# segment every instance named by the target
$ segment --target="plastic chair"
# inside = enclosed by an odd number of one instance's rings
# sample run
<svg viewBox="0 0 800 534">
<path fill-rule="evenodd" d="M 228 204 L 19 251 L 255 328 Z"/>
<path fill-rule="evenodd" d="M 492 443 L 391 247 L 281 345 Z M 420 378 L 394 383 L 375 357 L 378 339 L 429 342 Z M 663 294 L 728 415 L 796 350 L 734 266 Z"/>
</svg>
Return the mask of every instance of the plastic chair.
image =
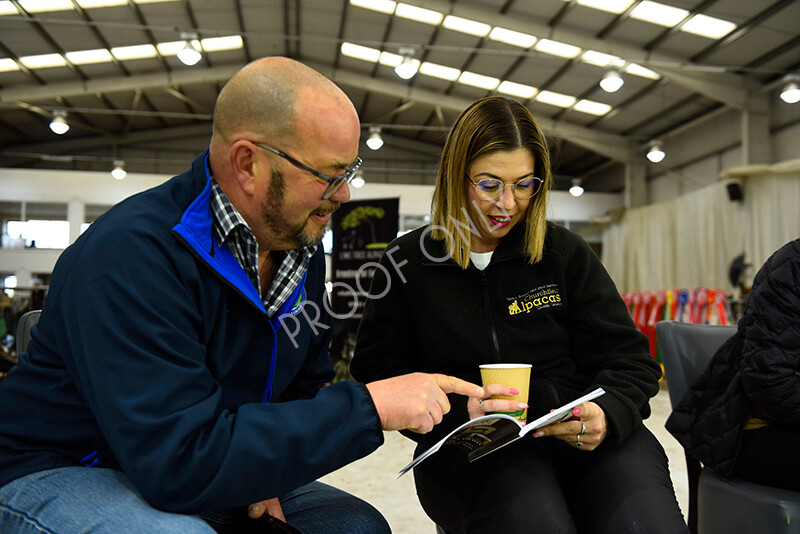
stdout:
<svg viewBox="0 0 800 534">
<path fill-rule="evenodd" d="M 18 355 L 26 350 L 31 338 L 31 329 L 38 323 L 42 310 L 32 310 L 27 312 L 26 312 L 18 319 L 15 340 Z"/>
<path fill-rule="evenodd" d="M 697 459 L 685 453 L 689 486 L 689 501 L 688 524 L 692 534 L 728 534 L 732 532 L 782 534 L 797 533 L 800 519 L 800 493 L 761 485 L 734 478 L 727 479 L 702 466 Z M 671 321 L 663 321 L 656 324 L 658 344 L 663 361 L 670 401 L 672 407 L 679 403 L 690 386 L 706 367 L 717 350 L 736 330 L 736 326 L 694 324 Z M 791 523 L 793 517 L 796 524 Z"/>
</svg>

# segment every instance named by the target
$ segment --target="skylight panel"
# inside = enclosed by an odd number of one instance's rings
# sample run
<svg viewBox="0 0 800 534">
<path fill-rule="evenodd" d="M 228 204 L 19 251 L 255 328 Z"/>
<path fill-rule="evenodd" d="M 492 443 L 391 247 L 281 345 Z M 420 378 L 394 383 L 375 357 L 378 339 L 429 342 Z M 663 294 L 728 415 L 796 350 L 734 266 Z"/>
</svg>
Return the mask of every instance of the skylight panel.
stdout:
<svg viewBox="0 0 800 534">
<path fill-rule="evenodd" d="M 527 85 L 517 83 L 506 80 L 500 83 L 497 89 L 498 92 L 524 99 L 529 99 L 535 96 L 538 90 L 537 88 Z"/>
<path fill-rule="evenodd" d="M 500 80 L 496 78 L 475 73 L 467 71 L 463 71 L 458 80 L 460 83 L 492 91 L 499 86 Z"/>
<path fill-rule="evenodd" d="M 106 49 L 93 49 L 91 50 L 87 50 L 68 52 L 65 54 L 68 60 L 75 65 L 92 64 L 108 62 L 112 61 L 111 53 Z"/>
<path fill-rule="evenodd" d="M 174 41 L 158 43 L 156 47 L 159 53 L 163 56 L 174 56 L 186 45 L 186 41 L 181 40 L 179 41 Z M 192 42 L 196 47 L 199 46 L 199 41 L 193 40 Z"/>
<path fill-rule="evenodd" d="M 444 28 L 479 37 L 484 37 L 489 34 L 491 27 L 490 25 L 480 22 L 464 18 L 448 15 L 443 22 L 443 26 Z"/>
<path fill-rule="evenodd" d="M 458 69 L 428 62 L 423 62 L 420 66 L 419 71 L 421 74 L 449 81 L 456 81 L 462 72 Z"/>
<path fill-rule="evenodd" d="M 582 61 L 599 67 L 618 66 L 622 65 L 624 62 L 620 57 L 591 50 L 587 50 L 582 53 L 581 59 Z"/>
<path fill-rule="evenodd" d="M 661 78 L 659 74 L 649 69 L 634 63 L 630 63 L 625 67 L 625 71 L 630 74 L 650 79 L 657 80 Z"/>
<path fill-rule="evenodd" d="M 28 13 L 36 13 L 56 11 L 63 11 L 72 10 L 75 8 L 70 0 L 20 0 L 20 4 Z"/>
<path fill-rule="evenodd" d="M 713 39 L 718 39 L 726 35 L 736 28 L 736 24 L 725 20 L 701 14 L 696 14 L 685 23 L 681 28 L 684 31 Z"/>
<path fill-rule="evenodd" d="M 530 48 L 536 43 L 537 39 L 535 36 L 499 27 L 494 27 L 489 34 L 489 39 L 526 49 Z"/>
<path fill-rule="evenodd" d="M 632 18 L 649 22 L 662 26 L 669 27 L 673 27 L 683 20 L 690 13 L 686 10 L 647 0 L 645 0 L 632 10 L 631 15 Z"/>
<path fill-rule="evenodd" d="M 64 57 L 56 53 L 51 54 L 47 54 L 27 56 L 19 58 L 20 63 L 29 69 L 46 68 L 65 66 L 65 61 Z"/>
<path fill-rule="evenodd" d="M 153 58 L 157 55 L 156 49 L 153 45 L 147 44 L 142 45 L 136 45 L 120 47 L 115 47 L 110 50 L 113 56 L 119 60 L 131 60 Z"/>
<path fill-rule="evenodd" d="M 9 58 L 0 58 L 0 72 L 9 72 L 19 70 L 17 63 L 13 60 Z"/>
<path fill-rule="evenodd" d="M 233 35 L 231 36 L 225 36 L 201 39 L 202 47 L 204 51 L 209 52 L 240 49 L 243 48 L 243 40 L 241 36 L 237 35 Z"/>
<path fill-rule="evenodd" d="M 81 8 L 88 9 L 106 7 L 126 6 L 128 4 L 127 0 L 77 0 L 77 2 Z"/>
<path fill-rule="evenodd" d="M 564 43 L 547 39 L 540 39 L 535 46 L 535 50 L 545 53 L 557 56 L 571 59 L 576 57 L 581 54 L 582 49 L 578 47 Z"/>
<path fill-rule="evenodd" d="M 589 100 L 584 99 L 579 101 L 574 105 L 573 109 L 577 111 L 597 116 L 602 116 L 608 113 L 613 108 L 610 105 Z"/>
<path fill-rule="evenodd" d="M 350 4 L 354 6 L 380 12 L 390 15 L 394 13 L 397 3 L 392 0 L 350 0 Z"/>
<path fill-rule="evenodd" d="M 431 25 L 439 25 L 445 16 L 439 12 L 418 7 L 403 3 L 398 3 L 395 10 L 395 14 L 399 17 L 404 18 Z"/>
<path fill-rule="evenodd" d="M 347 42 L 341 44 L 341 53 L 346 56 L 375 63 L 379 60 L 381 54 L 380 50 L 363 46 Z"/>
<path fill-rule="evenodd" d="M 7 15 L 18 15 L 19 13 L 13 3 L 7 0 L 0 2 L 0 16 Z"/>
<path fill-rule="evenodd" d="M 619 14 L 623 13 L 633 3 L 632 0 L 579 0 L 576 2 L 580 5 L 612 13 Z"/>
<path fill-rule="evenodd" d="M 542 103 L 564 108 L 572 107 L 576 101 L 575 97 L 550 91 L 541 91 L 536 95 L 535 100 Z"/>
</svg>

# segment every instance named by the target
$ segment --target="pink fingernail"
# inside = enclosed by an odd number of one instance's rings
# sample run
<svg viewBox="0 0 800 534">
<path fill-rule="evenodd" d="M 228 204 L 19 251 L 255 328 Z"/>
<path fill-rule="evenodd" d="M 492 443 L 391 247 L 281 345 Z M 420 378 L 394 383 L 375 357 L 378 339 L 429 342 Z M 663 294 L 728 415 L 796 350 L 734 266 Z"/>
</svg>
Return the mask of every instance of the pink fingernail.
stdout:
<svg viewBox="0 0 800 534">
<path fill-rule="evenodd" d="M 537 438 L 541 437 L 545 434 L 544 433 L 543 431 L 539 431 L 535 433 L 534 432 L 534 437 Z"/>
<path fill-rule="evenodd" d="M 514 388 L 510 388 L 510 392 L 512 395 L 516 395 L 520 393 L 519 390 L 518 390 Z"/>
<path fill-rule="evenodd" d="M 574 408 L 572 411 L 573 414 L 575 415 L 579 415 L 580 413 L 580 409 L 578 408 Z"/>
<path fill-rule="evenodd" d="M 526 409 L 528 408 L 528 404 L 520 402 L 518 405 L 519 408 Z"/>
</svg>

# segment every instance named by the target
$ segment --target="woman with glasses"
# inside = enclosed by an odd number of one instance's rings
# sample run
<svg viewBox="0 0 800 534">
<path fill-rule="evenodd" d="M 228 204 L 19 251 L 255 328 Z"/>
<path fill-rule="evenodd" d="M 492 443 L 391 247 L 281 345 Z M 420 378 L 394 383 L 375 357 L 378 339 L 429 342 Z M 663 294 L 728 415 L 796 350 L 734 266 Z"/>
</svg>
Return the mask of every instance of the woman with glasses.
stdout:
<svg viewBox="0 0 800 534">
<path fill-rule="evenodd" d="M 480 380 L 479 365 L 489 363 L 531 363 L 528 421 L 602 386 L 606 394 L 575 409 L 571 420 L 554 424 L 472 463 L 443 449 L 415 468 L 415 481 L 420 502 L 428 515 L 449 533 L 674 533 L 687 531 L 673 491 L 663 448 L 642 423 L 650 415 L 649 398 L 657 394 L 660 368 L 649 355 L 647 338 L 636 330 L 620 295 L 596 255 L 581 237 L 546 220 L 547 192 L 552 180 L 546 140 L 527 108 L 512 100 L 494 96 L 475 101 L 455 120 L 443 149 L 433 199 L 431 224 L 408 233 L 390 244 L 375 274 L 359 332 L 351 371 L 358 380 L 369 381 L 416 371 L 441 372 L 475 382 Z M 419 443 L 415 455 L 426 450 L 460 424 L 489 412 L 514 410 L 516 401 L 489 398 L 512 391 L 504 384 L 487 385 L 484 399 L 453 399 L 451 410 L 429 435 L 404 433 Z"/>
</svg>

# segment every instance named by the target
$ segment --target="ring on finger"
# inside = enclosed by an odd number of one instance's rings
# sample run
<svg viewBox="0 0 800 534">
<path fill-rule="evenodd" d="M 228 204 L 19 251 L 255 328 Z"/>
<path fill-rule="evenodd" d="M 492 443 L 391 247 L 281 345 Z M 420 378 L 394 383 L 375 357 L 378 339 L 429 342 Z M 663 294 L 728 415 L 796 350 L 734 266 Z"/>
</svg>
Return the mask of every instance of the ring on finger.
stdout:
<svg viewBox="0 0 800 534">
<path fill-rule="evenodd" d="M 586 433 L 586 429 L 585 422 L 581 422 L 582 428 L 582 429 L 579 435 L 584 435 Z"/>
<path fill-rule="evenodd" d="M 480 398 L 478 402 L 479 404 L 479 408 L 481 411 L 481 412 L 485 413 L 485 411 L 482 405 L 483 400 L 481 399 Z"/>
<path fill-rule="evenodd" d="M 576 442 L 573 444 L 577 447 L 582 447 L 583 444 L 580 439 L 580 435 L 579 433 L 576 437 Z"/>
</svg>

